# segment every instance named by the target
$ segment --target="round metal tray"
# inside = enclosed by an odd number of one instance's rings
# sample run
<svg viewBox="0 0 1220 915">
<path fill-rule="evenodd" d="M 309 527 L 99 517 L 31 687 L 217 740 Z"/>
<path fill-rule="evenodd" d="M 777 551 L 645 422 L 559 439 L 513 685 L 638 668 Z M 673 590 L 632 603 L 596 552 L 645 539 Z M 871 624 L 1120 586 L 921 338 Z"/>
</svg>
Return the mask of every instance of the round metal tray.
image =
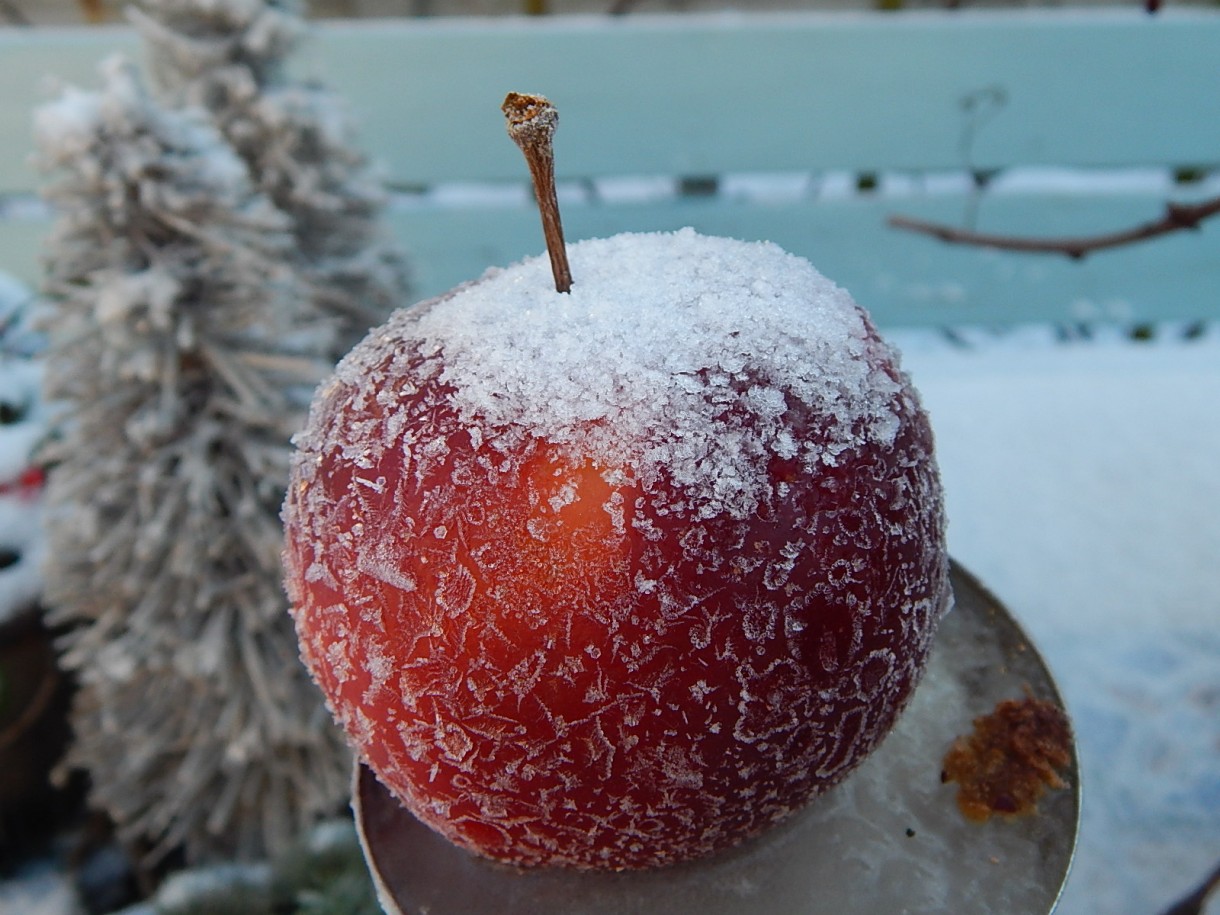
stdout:
<svg viewBox="0 0 1220 915">
<path fill-rule="evenodd" d="M 941 762 L 950 744 L 1002 700 L 1030 695 L 1062 705 L 1062 698 L 1037 650 L 1002 605 L 960 566 L 952 566 L 955 607 L 942 622 L 926 673 L 902 719 L 877 751 L 845 781 L 790 820 L 747 844 L 704 860 L 653 871 L 594 873 L 555 869 L 518 869 L 483 860 L 454 846 L 416 821 L 361 763 L 355 770 L 353 805 L 365 855 L 385 911 L 391 915 L 537 915 L 542 914 L 617 915 L 663 913 L 802 915 L 895 912 L 907 913 L 992 912 L 1007 915 L 1045 915 L 1055 907 L 1073 856 L 1079 820 L 1079 779 L 1075 748 L 1065 779 L 1070 787 L 1046 794 L 1033 814 L 968 823 L 956 806 L 956 786 L 941 784 Z"/>
</svg>

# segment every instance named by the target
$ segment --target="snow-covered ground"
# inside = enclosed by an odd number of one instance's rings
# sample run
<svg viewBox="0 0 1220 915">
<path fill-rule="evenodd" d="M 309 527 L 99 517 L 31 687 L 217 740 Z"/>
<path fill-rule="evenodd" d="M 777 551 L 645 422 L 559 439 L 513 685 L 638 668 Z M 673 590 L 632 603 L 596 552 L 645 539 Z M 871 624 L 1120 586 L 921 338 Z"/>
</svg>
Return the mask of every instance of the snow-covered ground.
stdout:
<svg viewBox="0 0 1220 915">
<path fill-rule="evenodd" d="M 34 448 L 46 432 L 46 411 L 40 398 L 41 366 L 31 355 L 39 346 L 36 334 L 30 330 L 29 309 L 31 294 L 27 288 L 0 271 L 0 550 L 7 558 L 0 568 L 0 623 L 29 608 L 41 592 L 40 566 L 43 554 L 43 542 L 39 522 L 41 475 L 31 469 Z"/>
<path fill-rule="evenodd" d="M 1197 883 L 1220 857 L 1220 472 L 1220 329 L 1188 341 L 1170 329 L 1149 343 L 1116 338 L 1058 343 L 1048 331 L 972 336 L 963 347 L 924 331 L 894 334 L 934 420 L 951 521 L 950 541 L 955 557 L 993 589 L 1026 625 L 1061 682 L 1077 729 L 1083 766 L 1084 815 L 1077 860 L 1059 911 L 1063 915 L 1155 915 Z M 69 895 L 53 874 L 37 867 L 20 880 L 0 885 L 0 915 L 62 915 L 71 911 Z"/>
<path fill-rule="evenodd" d="M 40 528 L 40 475 L 31 471 L 32 457 L 37 444 L 46 431 L 46 411 L 40 397 L 41 370 L 37 361 L 29 357 L 40 347 L 37 335 L 30 330 L 29 313 L 32 291 L 0 271 L 0 550 L 6 554 L 7 562 L 0 569 L 0 625 L 28 610 L 42 593 L 40 567 L 45 547 Z M 17 878 L 0 883 L 0 915 L 58 915 L 75 910 L 70 885 L 48 863 L 39 861 L 19 871 Z"/>
<path fill-rule="evenodd" d="M 0 915 L 78 915 L 80 909 L 69 882 L 63 874 L 53 868 L 49 862 L 39 861 L 19 870 L 13 878 L 0 884 Z"/>
<path fill-rule="evenodd" d="M 1220 472 L 1220 332 L 1188 342 L 1175 335 L 1147 343 L 1110 340 L 1056 344 L 1043 332 L 979 339 L 977 347 L 952 351 L 913 334 L 900 337 L 909 368 L 932 415 L 947 494 L 951 548 L 956 558 L 988 584 L 1026 625 L 1059 679 L 1075 722 L 1082 762 L 1083 822 L 1075 865 L 1059 910 L 1062 915 L 1154 915 L 1197 884 L 1220 858 Z"/>
</svg>

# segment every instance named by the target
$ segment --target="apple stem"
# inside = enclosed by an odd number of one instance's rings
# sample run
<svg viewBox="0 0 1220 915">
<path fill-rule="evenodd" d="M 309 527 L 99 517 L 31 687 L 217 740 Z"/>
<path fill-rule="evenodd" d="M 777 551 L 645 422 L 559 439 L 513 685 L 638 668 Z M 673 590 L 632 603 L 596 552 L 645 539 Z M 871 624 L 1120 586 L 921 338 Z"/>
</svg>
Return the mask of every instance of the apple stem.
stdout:
<svg viewBox="0 0 1220 915">
<path fill-rule="evenodd" d="M 572 283 L 557 198 L 554 173 L 553 136 L 558 123 L 558 112 L 548 99 L 542 96 L 513 93 L 508 94 L 502 106 L 507 122 L 508 133 L 524 154 L 530 171 L 538 203 L 556 290 L 561 293 L 569 293 Z"/>
</svg>

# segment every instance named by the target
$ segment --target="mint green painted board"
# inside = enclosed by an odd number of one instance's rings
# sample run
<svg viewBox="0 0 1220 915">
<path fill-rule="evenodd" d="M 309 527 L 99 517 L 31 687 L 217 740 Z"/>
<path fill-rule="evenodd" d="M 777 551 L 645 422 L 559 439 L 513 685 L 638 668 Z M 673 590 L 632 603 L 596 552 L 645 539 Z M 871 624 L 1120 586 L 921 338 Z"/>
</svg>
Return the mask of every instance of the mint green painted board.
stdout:
<svg viewBox="0 0 1220 915">
<path fill-rule="evenodd" d="M 1152 18 L 1133 10 L 915 13 L 894 16 L 810 14 L 564 20 L 497 25 L 446 22 L 420 27 L 337 25 L 316 48 L 317 73 L 359 103 L 363 135 L 396 179 L 425 182 L 459 177 L 497 179 L 519 175 L 515 149 L 505 147 L 496 106 L 507 89 L 551 95 L 562 113 L 556 164 L 561 175 L 652 174 L 716 174 L 725 171 L 978 167 L 1041 163 L 1092 166 L 1220 161 L 1220 14 L 1209 11 Z M 975 123 L 961 106 L 976 94 L 983 99 L 985 123 Z M 1005 101 L 994 111 L 984 102 L 997 92 Z"/>
<path fill-rule="evenodd" d="M 42 242 L 50 227 L 48 223 L 33 220 L 11 221 L 0 219 L 0 270 L 21 281 L 32 289 L 37 288 L 41 281 L 41 264 Z"/>
<path fill-rule="evenodd" d="M 0 29 L 0 116 L 0 193 L 28 192 L 37 187 L 41 179 L 32 161 L 34 150 L 33 127 L 35 107 L 56 97 L 62 86 L 73 85 L 86 89 L 96 89 L 100 84 L 97 67 L 106 56 L 120 51 L 137 58 L 140 50 L 139 42 L 128 28 L 111 27 L 40 29 L 10 28 Z"/>
<path fill-rule="evenodd" d="M 504 86 L 549 92 L 565 112 L 558 142 L 561 173 L 577 176 L 899 168 L 912 170 L 1018 164 L 1095 165 L 1220 163 L 1220 12 L 1173 12 L 1152 18 L 1128 11 L 850 15 L 716 16 L 359 22 L 321 26 L 296 62 L 301 73 L 322 77 L 349 101 L 363 128 L 364 144 L 397 181 L 418 186 L 441 180 L 524 182 L 524 169 L 496 111 Z M 950 194 L 897 202 L 874 198 L 770 203 L 680 197 L 642 205 L 570 205 L 564 216 L 571 238 L 690 225 L 709 233 L 774 240 L 809 259 L 856 294 L 885 324 L 998 324 L 1102 318 L 1124 321 L 1220 317 L 1220 225 L 1097 256 L 1083 263 L 950 247 L 883 227 L 892 209 L 957 224 L 968 207 L 964 196 Z M 30 162 L 30 112 L 47 94 L 47 77 L 95 87 L 97 62 L 117 50 L 140 52 L 131 32 L 122 28 L 0 31 L 0 189 L 28 193 L 38 184 Z M 424 204 L 396 209 L 390 220 L 413 258 L 419 296 L 435 294 L 484 270 L 542 249 L 533 208 L 478 205 L 441 209 Z M 1165 201 L 1141 193 L 1059 195 L 1044 193 L 988 197 L 980 228 L 1041 234 L 1102 231 L 1153 218 Z M 0 267 L 36 284 L 43 222 L 0 220 Z M 971 91 L 980 93 L 975 121 L 960 103 Z"/>
<path fill-rule="evenodd" d="M 768 239 L 810 259 L 822 272 L 850 290 L 883 326 L 971 325 L 1006 326 L 1040 322 L 1072 323 L 1095 320 L 1129 324 L 1177 319 L 1220 319 L 1220 223 L 1073 262 L 1060 258 L 951 247 L 934 240 L 886 228 L 885 217 L 896 211 L 959 224 L 966 204 L 960 196 L 902 202 L 864 199 L 766 205 L 686 198 L 631 206 L 568 206 L 563 217 L 570 239 L 610 235 L 620 231 L 661 231 L 690 225 L 703 232 L 754 240 Z M 435 295 L 494 266 L 505 265 L 543 250 L 538 214 L 527 206 L 459 209 L 401 208 L 390 214 L 391 225 L 411 255 L 417 299 Z M 1089 202 L 1086 209 L 1075 196 L 994 197 L 983 205 L 982 228 L 1031 232 L 1048 220 L 1081 232 L 1126 225 L 1159 212 L 1160 199 L 1134 195 Z M 37 219 L 0 223 L 0 269 L 37 285 L 40 247 L 50 225 Z"/>
<path fill-rule="evenodd" d="M 620 231 L 674 230 L 689 224 L 702 232 L 755 240 L 768 239 L 811 260 L 822 272 L 850 290 L 885 326 L 960 324 L 1005 326 L 1044 321 L 1068 323 L 1099 319 L 1124 324 L 1175 319 L 1220 319 L 1220 224 L 1073 262 L 1060 258 L 950 247 L 938 241 L 886 228 L 884 218 L 898 208 L 892 201 L 860 200 L 766 206 L 688 199 L 629 207 L 568 207 L 563 219 L 570 238 L 605 236 Z M 432 295 L 479 275 L 488 265 L 502 265 L 542 251 L 543 243 L 535 212 L 507 209 L 470 211 L 396 212 L 392 223 L 412 254 L 417 276 L 416 296 Z M 983 227 L 1024 232 L 1063 211 L 1078 214 L 1075 222 L 1101 228 L 1125 225 L 1159 212 L 1160 201 L 1146 196 L 1090 202 L 1086 218 L 1080 218 L 1080 200 L 1041 196 L 996 198 L 985 205 Z M 958 224 L 965 205 L 961 199 L 938 199 L 903 205 L 903 212 Z"/>
<path fill-rule="evenodd" d="M 361 143 L 397 183 L 417 185 L 449 180 L 521 180 L 520 156 L 504 136 L 498 105 L 507 90 L 544 92 L 559 104 L 563 123 L 557 141 L 559 174 L 582 177 L 630 174 L 714 174 L 731 171 L 922 169 L 1048 163 L 1064 166 L 1220 163 L 1220 10 L 1167 11 L 1154 18 L 1134 10 L 940 11 L 890 15 L 806 13 L 472 20 L 405 19 L 322 23 L 294 62 L 300 73 L 319 77 L 343 96 L 359 126 Z M 0 191 L 29 190 L 37 180 L 29 166 L 31 110 L 46 97 L 47 76 L 96 87 L 95 64 L 114 50 L 138 51 L 138 42 L 123 28 L 26 30 L 0 29 Z M 973 115 L 962 107 L 975 98 Z"/>
</svg>

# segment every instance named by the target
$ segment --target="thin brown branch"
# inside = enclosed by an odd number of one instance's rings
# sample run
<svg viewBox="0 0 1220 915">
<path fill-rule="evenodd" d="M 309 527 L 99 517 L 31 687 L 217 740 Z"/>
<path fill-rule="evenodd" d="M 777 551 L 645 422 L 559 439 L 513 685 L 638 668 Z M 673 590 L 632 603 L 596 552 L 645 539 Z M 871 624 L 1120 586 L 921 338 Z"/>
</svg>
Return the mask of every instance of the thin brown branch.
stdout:
<svg viewBox="0 0 1220 915">
<path fill-rule="evenodd" d="M 1074 259 L 1081 259 L 1094 252 L 1126 245 L 1179 231 L 1198 229 L 1203 221 L 1220 213 L 1220 196 L 1194 204 L 1168 203 L 1161 218 L 1118 231 L 1090 236 L 1054 238 L 1027 237 L 977 232 L 899 215 L 891 216 L 887 222 L 891 227 L 932 236 L 946 243 L 969 245 L 1019 252 L 1057 254 Z"/>
<path fill-rule="evenodd" d="M 1202 915 L 1209 899 L 1220 886 L 1220 864 L 1218 864 L 1196 889 L 1166 910 L 1162 915 Z"/>
<path fill-rule="evenodd" d="M 0 15 L 7 19 L 11 24 L 21 26 L 31 26 L 32 22 L 16 4 L 7 0 L 0 0 Z"/>
</svg>

